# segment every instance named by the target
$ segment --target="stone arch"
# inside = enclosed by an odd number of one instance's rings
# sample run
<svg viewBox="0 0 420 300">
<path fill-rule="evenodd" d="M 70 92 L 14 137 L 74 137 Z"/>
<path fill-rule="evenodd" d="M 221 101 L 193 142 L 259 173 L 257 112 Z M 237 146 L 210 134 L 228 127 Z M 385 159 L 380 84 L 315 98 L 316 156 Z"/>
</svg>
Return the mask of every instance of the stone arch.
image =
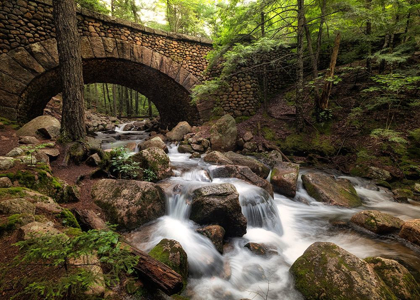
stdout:
<svg viewBox="0 0 420 300">
<path fill-rule="evenodd" d="M 198 109 L 190 104 L 190 94 L 193 87 L 200 82 L 197 78 L 178 63 L 167 57 L 146 47 L 130 42 L 103 37 L 81 37 L 82 53 L 85 83 L 93 83 L 98 82 L 119 84 L 134 89 L 148 97 L 156 106 L 159 111 L 163 125 L 171 127 L 181 120 L 186 120 L 194 124 L 200 120 Z M 0 56 L 0 86 L 6 86 L 5 90 L 0 90 L 0 106 L 5 114 L 10 118 L 25 122 L 41 114 L 49 99 L 61 91 L 58 69 L 58 54 L 56 40 L 51 39 L 46 41 L 31 44 L 25 48 L 21 47 Z"/>
</svg>

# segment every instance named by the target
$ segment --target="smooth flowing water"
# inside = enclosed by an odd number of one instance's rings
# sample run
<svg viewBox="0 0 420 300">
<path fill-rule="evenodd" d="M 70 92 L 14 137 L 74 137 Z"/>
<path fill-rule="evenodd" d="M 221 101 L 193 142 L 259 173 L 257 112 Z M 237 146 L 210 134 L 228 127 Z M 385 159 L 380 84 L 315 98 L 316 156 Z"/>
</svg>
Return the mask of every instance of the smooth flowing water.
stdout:
<svg viewBox="0 0 420 300">
<path fill-rule="evenodd" d="M 375 237 L 357 232 L 347 227 L 334 226 L 335 221 L 348 221 L 355 212 L 367 209 L 374 209 L 386 212 L 405 220 L 420 218 L 420 206 L 392 202 L 392 195 L 384 189 L 380 189 L 370 182 L 359 178 L 344 177 L 351 180 L 364 203 L 362 207 L 355 209 L 348 209 L 325 205 L 312 199 L 303 188 L 299 176 L 297 196 L 293 199 L 275 193 L 273 198 L 264 190 L 238 179 L 226 178 L 211 178 L 212 166 L 199 159 L 190 159 L 188 154 L 178 153 L 176 145 L 169 145 L 169 155 L 175 175 L 165 182 L 171 187 L 166 189 L 167 205 L 167 215 L 127 235 L 130 241 L 144 251 L 148 251 L 164 238 L 177 240 L 188 254 L 190 276 L 185 294 L 193 299 L 217 300 L 222 299 L 302 299 L 301 295 L 294 289 L 293 281 L 289 273 L 290 265 L 313 243 L 319 241 L 328 241 L 336 244 L 359 257 L 378 256 L 403 260 L 413 268 L 420 270 L 419 254 L 393 239 Z M 241 238 L 231 239 L 225 246 L 223 256 L 218 252 L 208 238 L 195 231 L 199 226 L 189 219 L 192 191 L 202 186 L 229 182 L 233 184 L 239 192 L 242 211 L 248 222 L 247 233 Z M 248 242 L 263 243 L 274 255 L 257 256 L 243 246 Z M 104 144 L 112 148 L 115 144 Z"/>
</svg>

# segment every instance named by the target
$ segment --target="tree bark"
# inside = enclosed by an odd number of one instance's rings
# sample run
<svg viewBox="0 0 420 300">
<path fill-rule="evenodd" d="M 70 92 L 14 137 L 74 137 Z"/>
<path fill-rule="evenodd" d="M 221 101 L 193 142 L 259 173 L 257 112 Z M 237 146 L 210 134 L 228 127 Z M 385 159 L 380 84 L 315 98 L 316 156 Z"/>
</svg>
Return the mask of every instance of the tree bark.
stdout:
<svg viewBox="0 0 420 300">
<path fill-rule="evenodd" d="M 372 53 L 372 47 L 371 42 L 372 41 L 368 40 L 368 56 L 366 60 L 366 65 L 367 71 L 370 75 L 372 72 L 372 61 L 371 57 Z M 368 19 L 366 23 L 366 35 L 370 38 L 372 31 L 372 23 L 370 19 Z M 370 11 L 372 3 L 372 0 L 366 0 L 366 9 Z"/>
<path fill-rule="evenodd" d="M 297 44 L 297 75 L 296 98 L 296 121 L 297 129 L 300 133 L 304 128 L 303 103 L 303 92 L 304 88 L 303 79 L 304 66 L 303 61 L 303 47 L 304 25 L 304 0 L 297 0 L 298 8 L 298 21 Z"/>
<path fill-rule="evenodd" d="M 333 52 L 331 57 L 330 66 L 325 77 L 325 81 L 324 86 L 319 105 L 320 110 L 324 110 L 328 109 L 328 104 L 333 82 L 332 81 L 334 74 L 337 59 L 338 55 L 341 37 L 341 36 L 340 32 L 338 32 L 335 39 L 334 44 Z"/>
<path fill-rule="evenodd" d="M 113 109 L 114 117 L 117 117 L 117 95 L 115 84 L 112 85 L 113 102 Z"/>
<path fill-rule="evenodd" d="M 321 9 L 321 16 L 318 34 L 317 41 L 317 47 L 315 57 L 317 68 L 319 67 L 319 59 L 321 48 L 322 40 L 323 26 L 325 22 L 325 17 L 326 11 L 325 13 L 326 7 L 326 0 L 322 0 Z"/>
<path fill-rule="evenodd" d="M 63 105 L 61 127 L 61 135 L 64 140 L 76 141 L 85 139 L 86 134 L 85 123 L 84 100 L 83 92 L 84 88 L 83 75 L 83 70 L 81 54 L 80 38 L 77 27 L 76 8 L 75 0 L 53 0 L 53 12 L 56 31 L 60 65 L 59 65 L 63 89 Z"/>
</svg>

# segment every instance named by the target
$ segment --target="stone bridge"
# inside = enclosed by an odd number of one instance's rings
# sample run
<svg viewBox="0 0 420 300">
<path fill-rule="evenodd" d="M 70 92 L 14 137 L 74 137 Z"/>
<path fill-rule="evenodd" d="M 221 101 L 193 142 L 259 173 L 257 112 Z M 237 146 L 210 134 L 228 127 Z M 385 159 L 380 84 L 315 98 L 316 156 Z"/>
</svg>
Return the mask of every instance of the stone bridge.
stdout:
<svg viewBox="0 0 420 300">
<path fill-rule="evenodd" d="M 111 83 L 126 86 L 143 94 L 155 104 L 160 114 L 162 124 L 170 127 L 184 119 L 194 124 L 199 122 L 201 116 L 212 109 L 204 104 L 194 106 L 190 105 L 190 94 L 192 88 L 203 80 L 202 72 L 208 64 L 204 56 L 212 49 L 211 40 L 166 32 L 148 28 L 138 24 L 95 13 L 81 8 L 77 13 L 79 31 L 81 39 L 84 79 L 85 83 Z M 50 99 L 62 90 L 58 68 L 58 55 L 52 11 L 52 0 L 0 0 L 0 116 L 24 122 L 42 114 L 43 110 Z"/>
</svg>

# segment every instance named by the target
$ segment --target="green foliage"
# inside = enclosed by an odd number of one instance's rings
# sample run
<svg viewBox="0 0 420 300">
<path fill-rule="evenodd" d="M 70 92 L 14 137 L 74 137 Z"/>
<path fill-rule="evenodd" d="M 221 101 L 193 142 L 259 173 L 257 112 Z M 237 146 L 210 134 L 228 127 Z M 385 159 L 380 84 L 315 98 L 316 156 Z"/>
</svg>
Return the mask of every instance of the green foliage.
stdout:
<svg viewBox="0 0 420 300">
<path fill-rule="evenodd" d="M 109 13 L 109 11 L 104 1 L 102 0 L 76 0 L 76 3 L 81 7 L 91 10 L 101 13 L 105 14 Z"/>
<path fill-rule="evenodd" d="M 130 251 L 120 243 L 118 234 L 112 231 L 96 230 L 90 230 L 74 237 L 69 237 L 64 234 L 52 235 L 44 235 L 14 244 L 20 248 L 21 252 L 15 259 L 16 266 L 36 263 L 39 267 L 49 268 L 54 267 L 65 270 L 60 277 L 53 280 L 46 278 L 27 278 L 27 284 L 24 291 L 15 296 L 16 297 L 25 295 L 37 298 L 48 299 L 55 299 L 65 297 L 85 297 L 83 293 L 91 286 L 95 284 L 101 284 L 112 285 L 119 282 L 121 274 L 125 273 L 129 274 L 133 272 L 133 267 L 138 263 L 138 258 L 130 253 Z M 102 276 L 102 275 L 92 271 L 90 267 L 83 267 L 86 262 L 97 266 L 106 265 L 108 272 Z M 87 261 L 87 258 L 97 255 L 99 262 Z"/>
<path fill-rule="evenodd" d="M 72 212 L 67 209 L 63 209 L 59 216 L 62 220 L 62 224 L 65 226 L 71 227 L 79 229 L 81 228 L 77 220 L 73 214 Z"/>
<path fill-rule="evenodd" d="M 143 180 L 151 182 L 155 181 L 158 178 L 156 174 L 153 170 L 147 169 L 143 169 Z"/>
<path fill-rule="evenodd" d="M 386 129 L 376 129 L 372 131 L 371 136 L 375 138 L 390 142 L 393 142 L 399 144 L 406 144 L 408 143 L 407 140 L 402 137 L 401 138 L 401 133 L 392 130 Z"/>
<path fill-rule="evenodd" d="M 215 79 L 205 81 L 203 84 L 197 85 L 193 87 L 191 97 L 192 97 L 191 104 L 191 105 L 195 105 L 200 102 L 203 101 L 207 101 L 213 99 L 217 99 L 217 96 L 219 92 L 223 91 L 226 86 L 227 86 L 226 82 L 219 78 L 215 78 Z"/>
<path fill-rule="evenodd" d="M 120 179 L 123 178 L 131 179 L 135 178 L 140 170 L 139 163 L 132 160 L 131 155 L 128 150 L 124 147 L 118 147 L 120 148 L 113 149 L 111 153 L 111 170 L 117 173 Z"/>
</svg>

